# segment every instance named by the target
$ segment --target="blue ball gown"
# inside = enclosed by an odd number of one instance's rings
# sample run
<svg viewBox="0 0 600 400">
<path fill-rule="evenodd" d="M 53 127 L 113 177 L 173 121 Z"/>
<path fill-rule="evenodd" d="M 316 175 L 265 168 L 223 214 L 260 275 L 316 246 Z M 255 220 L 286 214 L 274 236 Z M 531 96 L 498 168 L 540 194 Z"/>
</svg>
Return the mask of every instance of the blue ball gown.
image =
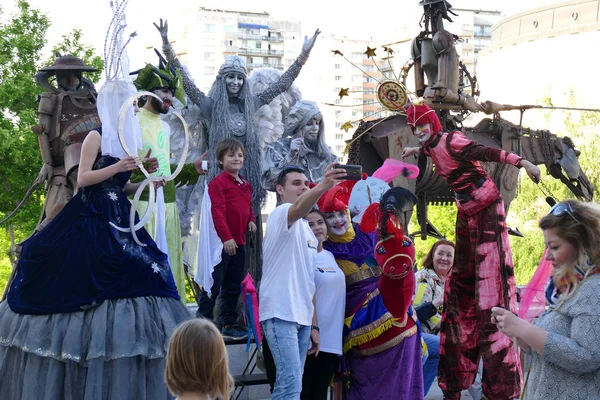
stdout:
<svg viewBox="0 0 600 400">
<path fill-rule="evenodd" d="M 74 399 L 108 399 L 112 400 L 149 399 L 172 399 L 164 382 L 164 360 L 170 335 L 177 325 L 191 316 L 179 298 L 166 255 L 160 251 L 145 229 L 136 232 L 146 247 L 134 243 L 131 233 L 122 232 L 109 225 L 128 226 L 131 204 L 122 190 L 131 173 L 118 174 L 98 184 L 81 189 L 56 217 L 41 231 L 24 242 L 15 278 L 9 288 L 7 301 L 0 303 L 0 386 L 2 399 Z M 100 169 L 116 163 L 119 159 L 100 155 L 92 168 Z"/>
</svg>

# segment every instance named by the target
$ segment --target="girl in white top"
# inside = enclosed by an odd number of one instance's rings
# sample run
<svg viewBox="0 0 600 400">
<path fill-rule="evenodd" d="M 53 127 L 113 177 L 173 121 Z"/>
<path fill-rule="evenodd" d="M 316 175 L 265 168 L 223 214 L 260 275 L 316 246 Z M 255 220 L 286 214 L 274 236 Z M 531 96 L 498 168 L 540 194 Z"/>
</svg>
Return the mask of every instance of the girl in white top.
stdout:
<svg viewBox="0 0 600 400">
<path fill-rule="evenodd" d="M 314 278 L 316 289 L 315 297 L 317 318 L 320 327 L 312 327 L 320 330 L 320 350 L 314 354 L 310 352 L 305 362 L 301 400 L 323 400 L 327 398 L 327 390 L 337 366 L 338 358 L 342 353 L 342 332 L 344 320 L 345 298 L 345 279 L 344 274 L 338 266 L 332 254 L 328 251 L 323 249 L 323 243 L 327 238 L 327 227 L 322 214 L 316 210 L 312 210 L 305 218 L 318 241 L 317 253 L 315 264 Z"/>
</svg>

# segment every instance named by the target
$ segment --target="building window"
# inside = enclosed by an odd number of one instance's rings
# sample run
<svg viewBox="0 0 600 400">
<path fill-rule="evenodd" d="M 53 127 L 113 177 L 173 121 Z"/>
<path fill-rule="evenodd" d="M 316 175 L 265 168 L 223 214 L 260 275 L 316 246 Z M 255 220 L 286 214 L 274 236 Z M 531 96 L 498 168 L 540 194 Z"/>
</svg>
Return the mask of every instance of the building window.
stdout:
<svg viewBox="0 0 600 400">
<path fill-rule="evenodd" d="M 335 64 L 335 69 L 341 69 L 341 64 Z"/>
<path fill-rule="evenodd" d="M 211 52 L 205 52 L 204 55 L 204 60 L 214 60 L 215 53 Z"/>
<path fill-rule="evenodd" d="M 337 128 L 341 128 L 342 124 L 338 122 L 336 123 L 335 124 L 336 129 Z"/>
<path fill-rule="evenodd" d="M 343 136 L 344 136 L 343 133 L 336 133 L 335 137 L 337 141 L 338 140 L 342 140 L 344 139 Z"/>
<path fill-rule="evenodd" d="M 340 81 L 342 78 L 342 76 L 338 75 L 336 75 L 335 78 L 336 81 Z"/>
<path fill-rule="evenodd" d="M 341 104 L 341 100 L 339 99 L 335 99 L 335 104 L 337 105 Z"/>
<path fill-rule="evenodd" d="M 204 27 L 204 31 L 207 32 L 215 32 L 215 25 L 213 24 L 205 24 Z"/>
<path fill-rule="evenodd" d="M 336 152 L 340 153 L 341 152 L 344 150 L 343 146 L 339 145 L 336 145 L 335 148 Z"/>
<path fill-rule="evenodd" d="M 214 75 L 215 73 L 215 68 L 213 67 L 204 67 L 204 74 L 207 75 Z"/>
<path fill-rule="evenodd" d="M 341 111 L 335 111 L 335 117 L 338 118 L 340 117 L 341 113 Z"/>
</svg>

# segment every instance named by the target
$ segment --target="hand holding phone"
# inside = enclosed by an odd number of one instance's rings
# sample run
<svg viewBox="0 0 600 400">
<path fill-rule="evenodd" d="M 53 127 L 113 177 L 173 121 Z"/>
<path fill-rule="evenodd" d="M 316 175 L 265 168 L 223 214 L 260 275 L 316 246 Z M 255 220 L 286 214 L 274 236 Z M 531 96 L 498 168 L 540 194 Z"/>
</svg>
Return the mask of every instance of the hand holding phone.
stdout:
<svg viewBox="0 0 600 400">
<path fill-rule="evenodd" d="M 347 174 L 343 179 L 348 180 L 361 180 L 362 178 L 362 166 L 360 165 L 348 165 L 338 164 L 334 167 L 336 168 L 343 169 L 345 170 Z"/>
</svg>

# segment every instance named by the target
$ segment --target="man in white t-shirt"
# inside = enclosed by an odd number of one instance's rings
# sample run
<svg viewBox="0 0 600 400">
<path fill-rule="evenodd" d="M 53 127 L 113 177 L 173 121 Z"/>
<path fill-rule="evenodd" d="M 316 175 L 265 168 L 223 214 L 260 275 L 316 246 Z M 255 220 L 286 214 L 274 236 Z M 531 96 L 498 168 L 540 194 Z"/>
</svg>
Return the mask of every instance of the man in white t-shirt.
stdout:
<svg viewBox="0 0 600 400">
<path fill-rule="evenodd" d="M 302 387 L 302 373 L 306 356 L 311 340 L 313 344 L 310 352 L 319 352 L 319 336 L 313 300 L 315 294 L 314 271 L 318 242 L 306 221 L 302 219 L 313 208 L 320 196 L 346 176 L 345 169 L 336 169 L 334 162 L 327 167 L 322 182 L 310 189 L 309 182 L 302 169 L 294 166 L 284 167 L 277 180 L 276 191 L 278 196 L 279 204 L 268 218 L 263 245 L 263 275 L 259 292 L 259 305 L 260 321 L 274 360 L 277 372 L 276 380 L 272 396 L 273 400 L 290 400 L 299 399 Z"/>
</svg>

